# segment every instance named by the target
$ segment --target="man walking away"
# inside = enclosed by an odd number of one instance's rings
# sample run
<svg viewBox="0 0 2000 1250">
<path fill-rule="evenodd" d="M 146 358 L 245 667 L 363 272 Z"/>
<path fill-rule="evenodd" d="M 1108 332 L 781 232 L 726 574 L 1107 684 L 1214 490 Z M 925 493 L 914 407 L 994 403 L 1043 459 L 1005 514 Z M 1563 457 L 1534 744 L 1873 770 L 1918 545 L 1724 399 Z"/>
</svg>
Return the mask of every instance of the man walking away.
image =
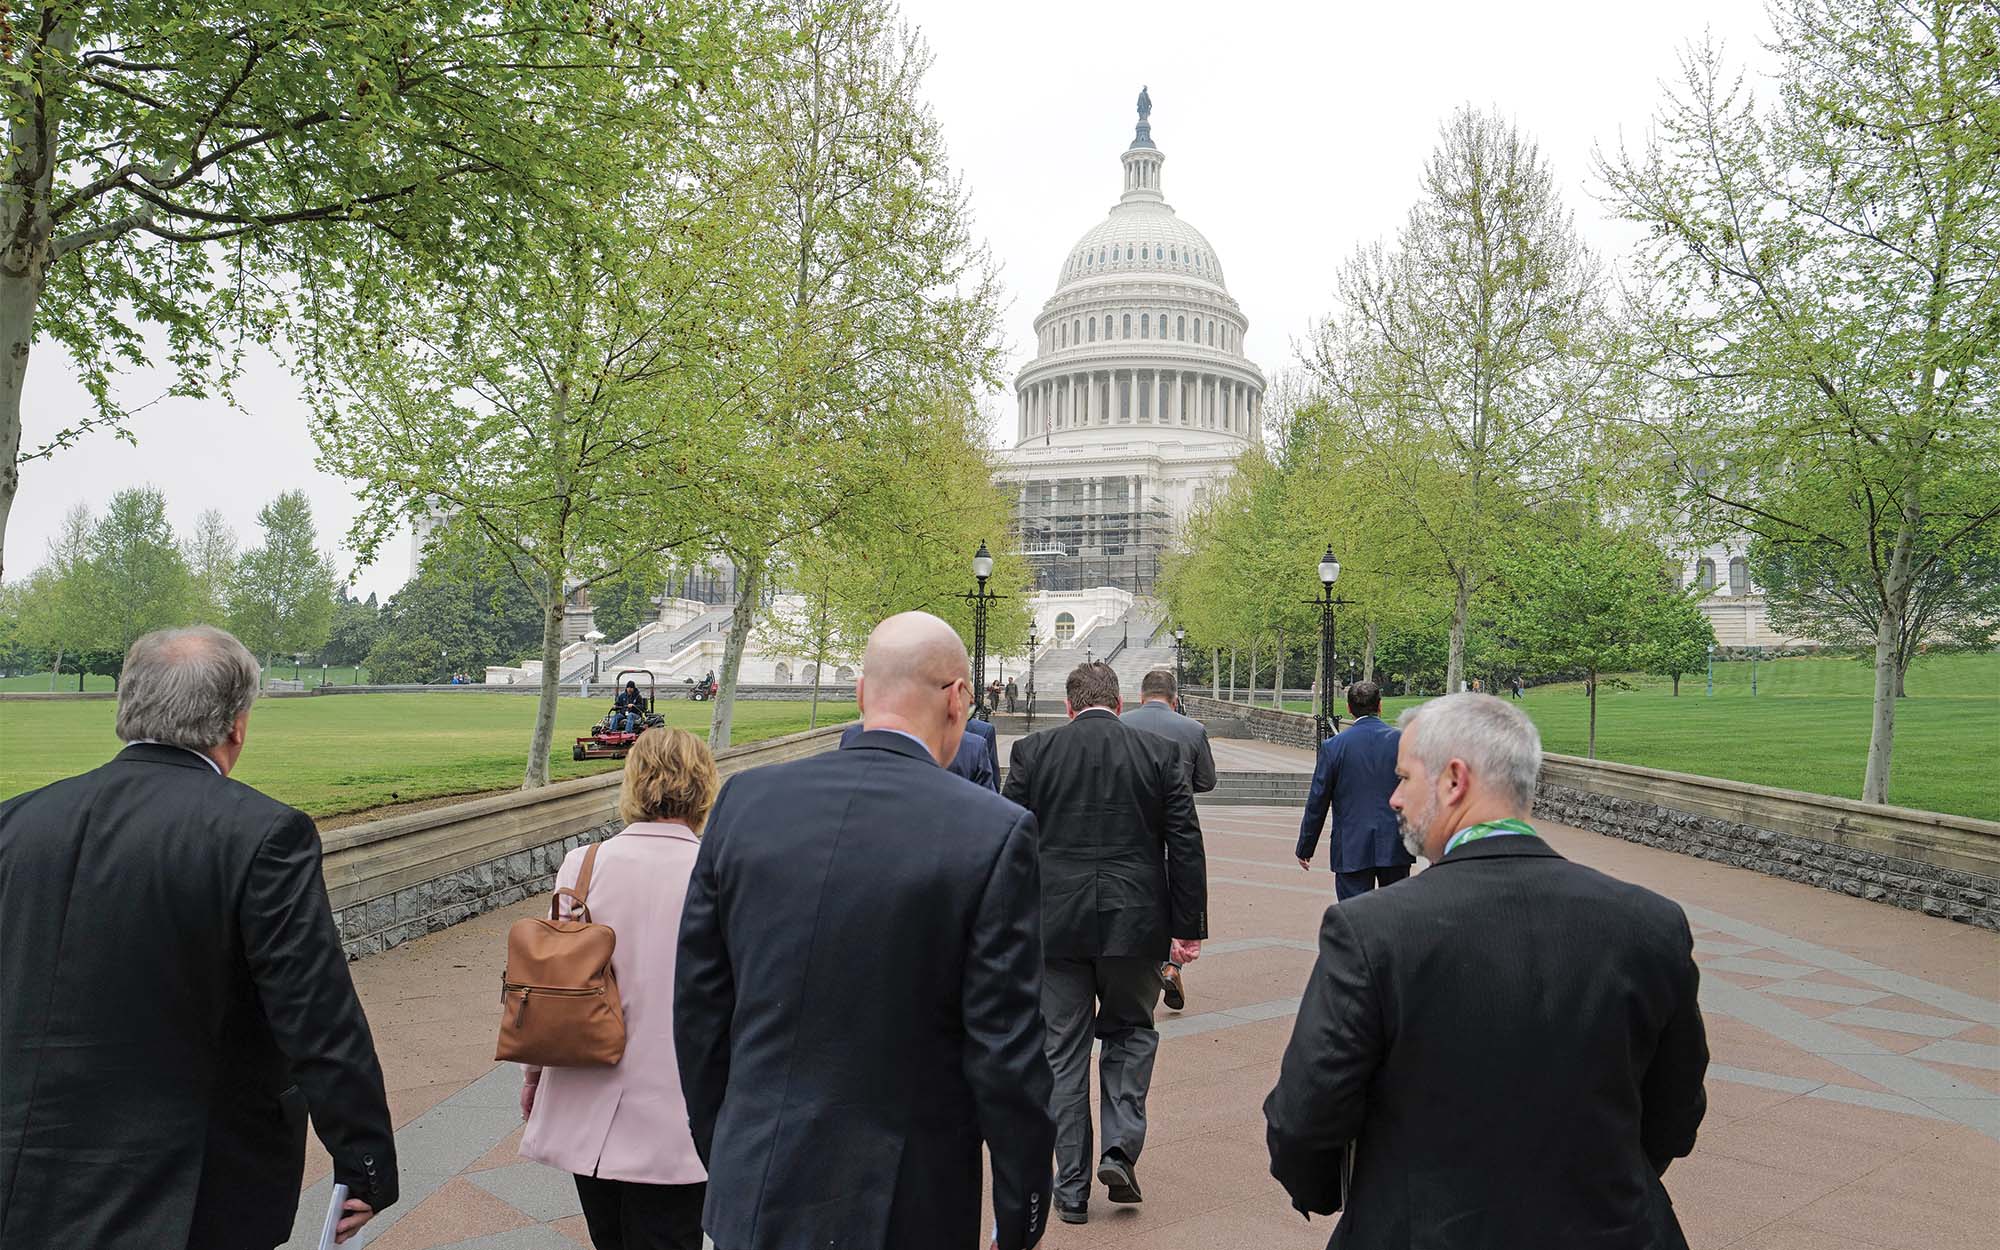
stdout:
<svg viewBox="0 0 2000 1250">
<path fill-rule="evenodd" d="M 1146 1134 L 1146 1101 L 1158 1042 L 1152 1016 L 1162 988 L 1158 965 L 1192 963 L 1207 932 L 1205 860 L 1188 769 L 1174 743 L 1121 722 L 1117 676 L 1107 663 L 1085 663 L 1067 680 L 1068 723 L 1014 743 L 1004 794 L 1032 811 L 1039 822 L 1044 959 L 1041 992 L 1054 1090 L 1057 1210 L 1065 1223 L 1087 1222 L 1092 1138 L 1088 1082 L 1093 1037 L 1101 1042 L 1099 1107 L 1104 1146 L 1096 1171 L 1115 1204 L 1142 1201 L 1135 1169 Z"/>
<path fill-rule="evenodd" d="M 1361 680 L 1348 688 L 1347 702 L 1353 720 L 1348 727 L 1320 745 L 1295 853 L 1300 868 L 1309 871 L 1322 829 L 1331 810 L 1330 863 L 1336 875 L 1335 890 L 1338 901 L 1407 879 L 1414 858 L 1403 844 L 1389 799 L 1397 784 L 1395 768 L 1400 734 L 1380 720 L 1381 696 L 1378 684 Z"/>
<path fill-rule="evenodd" d="M 128 745 L 106 765 L 0 804 L 0 1128 L 0 1245 L 118 1250 L 265 1250 L 289 1239 L 301 1191 L 307 1115 L 332 1159 L 333 1180 L 349 1187 L 340 1241 L 397 1199 L 397 1167 L 382 1074 L 341 949 L 323 885 L 319 839 L 310 818 L 228 778 L 244 747 L 260 672 L 238 640 L 209 626 L 149 633 L 131 646 L 121 677 L 116 731 Z"/>
<path fill-rule="evenodd" d="M 1047 1110 L 1051 1083 L 1036 992 L 1041 958 L 1035 819 L 1016 805 L 946 774 L 939 763 L 955 756 L 973 697 L 964 648 L 947 623 L 924 613 L 890 617 L 870 637 L 857 690 L 864 730 L 840 751 L 749 771 L 726 783 L 708 822 L 685 902 L 676 971 L 673 1035 L 694 1143 L 710 1175 L 703 1224 L 720 1250 L 968 1250 L 989 1245 L 980 1213 L 983 1144 L 991 1153 L 994 1221 L 1000 1250 L 1034 1247 L 1046 1226 L 1054 1133 Z"/>
<path fill-rule="evenodd" d="M 1005 691 L 1007 710 L 1010 714 L 1017 712 L 1019 687 L 1015 679 L 1009 678 L 1006 684 Z"/>
<path fill-rule="evenodd" d="M 976 720 L 967 720 L 967 727 L 954 756 L 945 766 L 948 773 L 965 779 L 996 793 L 999 789 L 996 773 L 991 764 L 991 753 L 988 739 L 981 736 L 974 729 L 983 723 Z M 840 748 L 845 749 L 855 743 L 867 729 L 862 721 L 855 721 L 843 730 L 840 740 Z"/>
<path fill-rule="evenodd" d="M 1686 1250 L 1662 1177 L 1670 1161 L 1691 1152 L 1706 1107 L 1703 1083 L 1708 1057 L 1688 921 L 1674 902 L 1563 859 L 1528 823 L 1542 753 L 1535 727 L 1511 702 L 1490 695 L 1460 694 L 1431 701 L 1404 713 L 1394 799 L 1409 846 L 1432 866 L 1404 884 L 1330 907 L 1277 1086 L 1265 1102 L 1271 1169 L 1302 1213 L 1342 1213 L 1329 1245 L 1350 1250 L 1420 1247 L 1471 1250 L 1590 1246 L 1595 1250 Z M 1350 1156 L 1354 1172 L 1344 1202 L 1339 1179 Z"/>
<path fill-rule="evenodd" d="M 1195 795 L 1211 792 L 1217 783 L 1214 758 L 1205 727 L 1200 721 L 1176 711 L 1177 685 L 1173 672 L 1166 669 L 1155 669 L 1146 674 L 1141 683 L 1141 704 L 1123 714 L 1125 723 L 1169 739 L 1182 753 Z M 1179 1011 L 1185 1007 L 1185 992 L 1180 966 L 1170 961 L 1161 966 L 1164 1002 L 1169 1009 Z"/>
</svg>

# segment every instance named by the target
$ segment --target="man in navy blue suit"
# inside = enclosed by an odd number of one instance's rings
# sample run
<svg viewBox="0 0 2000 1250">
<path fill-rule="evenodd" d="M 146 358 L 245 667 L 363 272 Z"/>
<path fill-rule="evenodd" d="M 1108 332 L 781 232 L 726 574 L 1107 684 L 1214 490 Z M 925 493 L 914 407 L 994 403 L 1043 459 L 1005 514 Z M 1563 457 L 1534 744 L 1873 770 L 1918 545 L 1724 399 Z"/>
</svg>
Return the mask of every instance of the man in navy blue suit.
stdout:
<svg viewBox="0 0 2000 1250">
<path fill-rule="evenodd" d="M 1028 811 L 939 767 L 957 754 L 972 698 L 965 648 L 947 623 L 924 613 L 888 619 L 871 635 L 857 692 L 865 726 L 843 750 L 747 771 L 726 783 L 709 818 L 685 901 L 675 979 L 673 1035 L 691 1132 L 710 1179 L 702 1226 L 721 1250 L 978 1250 L 1024 1250 L 1040 1241 L 1050 1211 L 1055 1134 L 1040 999 L 1042 947 L 1037 822 Z M 981 1219 L 982 1154 L 991 1153 L 992 1224 Z"/>
<path fill-rule="evenodd" d="M 1395 814 L 1387 802 L 1399 783 L 1395 771 L 1401 733 L 1380 720 L 1381 694 L 1377 683 L 1362 680 L 1349 687 L 1348 707 L 1355 720 L 1343 731 L 1321 743 L 1295 852 L 1300 868 L 1310 870 L 1320 834 L 1331 808 L 1330 860 L 1336 876 L 1336 896 L 1339 901 L 1406 879 L 1414 860 L 1402 842 Z"/>
</svg>

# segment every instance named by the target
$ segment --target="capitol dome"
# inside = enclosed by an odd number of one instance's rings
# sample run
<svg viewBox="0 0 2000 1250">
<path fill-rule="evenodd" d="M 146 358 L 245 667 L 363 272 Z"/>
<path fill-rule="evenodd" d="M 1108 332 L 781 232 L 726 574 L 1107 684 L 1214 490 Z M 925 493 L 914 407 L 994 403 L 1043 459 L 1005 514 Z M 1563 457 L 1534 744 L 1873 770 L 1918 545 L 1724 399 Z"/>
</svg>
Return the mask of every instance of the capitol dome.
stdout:
<svg viewBox="0 0 2000 1250">
<path fill-rule="evenodd" d="M 1264 377 L 1243 351 L 1248 322 L 1228 290 L 1214 245 L 1168 204 L 1161 185 L 1165 156 L 1150 137 L 1150 97 L 1143 92 L 1133 141 L 1121 155 L 1122 193 L 1105 218 L 1082 235 L 1062 260 L 1057 283 L 1036 321 L 1037 354 L 1018 376 L 1017 447 L 1130 440 L 1139 435 L 1184 446 L 1224 442 L 1240 452 L 1260 423 Z"/>
</svg>

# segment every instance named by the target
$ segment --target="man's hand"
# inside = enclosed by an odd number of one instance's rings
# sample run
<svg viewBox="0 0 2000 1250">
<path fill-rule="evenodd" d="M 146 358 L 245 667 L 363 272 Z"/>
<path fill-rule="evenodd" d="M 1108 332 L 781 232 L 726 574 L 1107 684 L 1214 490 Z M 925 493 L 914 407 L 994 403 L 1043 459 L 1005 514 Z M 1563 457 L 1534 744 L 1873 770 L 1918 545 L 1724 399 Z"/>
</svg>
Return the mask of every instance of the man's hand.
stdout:
<svg viewBox="0 0 2000 1250">
<path fill-rule="evenodd" d="M 347 1213 L 337 1222 L 334 1240 L 336 1244 L 343 1244 L 361 1230 L 372 1218 L 375 1213 L 372 1207 L 364 1200 L 350 1198 L 344 1204 L 342 1210 Z"/>
<path fill-rule="evenodd" d="M 537 1094 L 539 1082 L 539 1072 L 524 1079 L 524 1083 L 520 1092 L 519 1101 L 522 1119 L 526 1121 L 530 1117 Z"/>
<path fill-rule="evenodd" d="M 1175 938 L 1170 942 L 1170 962 L 1183 966 L 1190 964 L 1200 957 L 1200 940 L 1186 940 Z"/>
<path fill-rule="evenodd" d="M 1297 857 L 1297 863 L 1302 870 L 1310 871 L 1312 867 L 1312 862 L 1309 858 Z"/>
</svg>

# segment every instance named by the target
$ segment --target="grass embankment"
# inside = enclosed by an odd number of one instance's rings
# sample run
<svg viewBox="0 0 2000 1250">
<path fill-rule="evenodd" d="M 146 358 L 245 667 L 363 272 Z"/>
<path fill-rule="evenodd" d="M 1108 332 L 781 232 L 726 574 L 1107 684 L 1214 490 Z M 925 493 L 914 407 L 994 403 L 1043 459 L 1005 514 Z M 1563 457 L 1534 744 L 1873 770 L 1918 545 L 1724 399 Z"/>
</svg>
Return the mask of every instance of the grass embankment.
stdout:
<svg viewBox="0 0 2000 1250">
<path fill-rule="evenodd" d="M 536 705 L 533 696 L 502 694 L 362 694 L 262 700 L 253 712 L 247 747 L 234 777 L 316 816 L 331 816 L 402 802 L 510 788 L 520 783 Z M 115 702 L 0 702 L 0 799 L 94 768 L 116 753 Z M 571 743 L 608 709 L 608 699 L 560 699 L 550 774 L 556 780 L 619 768 L 618 761 L 572 761 Z M 810 709 L 806 703 L 742 702 L 735 707 L 733 741 L 740 745 L 807 729 Z M 668 724 L 706 735 L 712 704 L 675 701 L 660 704 Z M 854 703 L 821 702 L 819 724 L 846 722 L 856 715 Z"/>
<path fill-rule="evenodd" d="M 1716 665 L 1714 696 L 1708 696 L 1705 672 L 1683 677 L 1678 698 L 1665 678 L 1625 677 L 1626 689 L 1605 682 L 1598 699 L 1598 758 L 1842 797 L 1859 798 L 1871 722 L 1872 671 L 1850 659 L 1803 657 L 1757 663 L 1755 696 L 1748 662 Z M 2000 755 L 2000 654 L 1928 656 L 1913 664 L 1905 684 L 1909 696 L 1898 703 L 1890 798 L 1897 805 L 2000 820 L 2000 790 L 1992 782 L 1993 763 Z M 1581 756 L 1586 752 L 1589 708 L 1581 683 L 1530 688 L 1522 705 L 1540 728 L 1547 751 Z M 1421 699 L 1386 699 L 1387 718 Z M 1293 701 L 1292 710 L 1311 710 Z"/>
<path fill-rule="evenodd" d="M 354 666 L 320 668 L 310 665 L 299 667 L 284 661 L 266 670 L 267 677 L 282 680 L 298 680 L 310 687 L 325 683 L 336 685 L 367 684 L 368 673 Z M 65 672 L 54 677 L 52 685 L 51 674 L 43 673 L 0 678 L 0 692 L 74 692 L 78 690 L 77 675 L 73 672 Z M 111 676 L 93 674 L 84 676 L 84 691 L 112 691 L 115 687 Z"/>
</svg>

